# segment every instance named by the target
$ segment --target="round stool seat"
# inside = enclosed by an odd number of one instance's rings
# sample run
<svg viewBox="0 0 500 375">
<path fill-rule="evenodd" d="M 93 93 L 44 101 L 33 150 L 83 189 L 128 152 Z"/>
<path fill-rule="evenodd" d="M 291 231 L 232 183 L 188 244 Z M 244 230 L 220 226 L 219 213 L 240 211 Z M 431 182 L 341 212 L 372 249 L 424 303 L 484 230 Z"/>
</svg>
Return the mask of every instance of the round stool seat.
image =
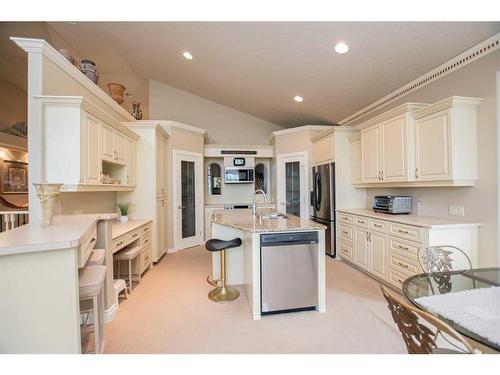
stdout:
<svg viewBox="0 0 500 375">
<path fill-rule="evenodd" d="M 241 246 L 242 242 L 243 241 L 239 238 L 235 238 L 227 241 L 218 239 L 212 239 L 208 240 L 205 244 L 206 249 L 213 252 L 220 251 L 224 250 Z"/>
</svg>

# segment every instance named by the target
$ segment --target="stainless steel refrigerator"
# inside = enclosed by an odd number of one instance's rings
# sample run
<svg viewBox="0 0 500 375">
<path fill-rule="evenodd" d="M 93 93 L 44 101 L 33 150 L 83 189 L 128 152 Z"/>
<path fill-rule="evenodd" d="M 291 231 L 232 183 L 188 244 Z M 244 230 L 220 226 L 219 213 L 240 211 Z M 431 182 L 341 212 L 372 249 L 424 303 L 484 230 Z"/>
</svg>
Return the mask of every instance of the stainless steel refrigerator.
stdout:
<svg viewBox="0 0 500 375">
<path fill-rule="evenodd" d="M 311 193 L 311 204 L 313 208 L 311 218 L 314 221 L 322 224 L 326 226 L 325 247 L 326 253 L 332 257 L 336 257 L 335 220 L 335 163 L 325 164 L 313 167 L 312 171 L 313 179 L 313 190 Z"/>
</svg>

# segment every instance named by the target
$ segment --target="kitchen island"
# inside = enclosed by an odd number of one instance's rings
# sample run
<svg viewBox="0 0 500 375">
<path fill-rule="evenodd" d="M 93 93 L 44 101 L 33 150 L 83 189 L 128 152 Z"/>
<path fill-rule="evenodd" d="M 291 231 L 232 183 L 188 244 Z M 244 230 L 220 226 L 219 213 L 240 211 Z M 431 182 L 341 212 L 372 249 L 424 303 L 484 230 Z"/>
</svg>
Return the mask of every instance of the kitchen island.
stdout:
<svg viewBox="0 0 500 375">
<path fill-rule="evenodd" d="M 311 271 L 315 278 L 316 284 L 314 290 L 317 295 L 315 309 L 320 312 L 326 312 L 325 293 L 325 227 L 308 219 L 304 219 L 288 214 L 284 217 L 276 216 L 269 212 L 263 212 L 253 216 L 250 210 L 225 211 L 216 213 L 212 215 L 211 225 L 212 237 L 223 240 L 229 240 L 239 237 L 242 241 L 242 245 L 237 248 L 233 248 L 226 251 L 226 280 L 228 285 L 240 285 L 244 287 L 253 319 L 257 320 L 261 318 L 262 312 L 262 297 L 263 289 L 261 284 L 262 276 L 262 261 L 264 253 L 261 247 L 262 239 L 267 238 L 271 235 L 287 234 L 293 237 L 311 235 L 317 239 L 317 246 L 311 247 L 309 254 L 312 259 L 309 266 L 303 265 L 303 267 L 314 267 Z M 212 255 L 212 276 L 215 280 L 220 278 L 220 253 L 215 251 Z M 283 262 L 283 267 L 277 267 L 283 272 L 287 270 L 304 274 L 305 269 L 292 270 Z M 280 253 L 287 255 L 286 251 Z"/>
</svg>

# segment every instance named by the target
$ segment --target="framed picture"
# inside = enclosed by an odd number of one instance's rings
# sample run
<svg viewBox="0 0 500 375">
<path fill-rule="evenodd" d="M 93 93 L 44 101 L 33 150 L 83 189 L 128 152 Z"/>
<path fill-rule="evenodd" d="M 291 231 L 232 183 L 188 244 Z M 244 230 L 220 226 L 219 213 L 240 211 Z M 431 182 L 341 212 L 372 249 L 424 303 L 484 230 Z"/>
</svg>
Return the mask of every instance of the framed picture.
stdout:
<svg viewBox="0 0 500 375">
<path fill-rule="evenodd" d="M 28 191 L 28 164 L 23 162 L 3 160 L 1 163 L 1 194 L 26 194 Z"/>
</svg>

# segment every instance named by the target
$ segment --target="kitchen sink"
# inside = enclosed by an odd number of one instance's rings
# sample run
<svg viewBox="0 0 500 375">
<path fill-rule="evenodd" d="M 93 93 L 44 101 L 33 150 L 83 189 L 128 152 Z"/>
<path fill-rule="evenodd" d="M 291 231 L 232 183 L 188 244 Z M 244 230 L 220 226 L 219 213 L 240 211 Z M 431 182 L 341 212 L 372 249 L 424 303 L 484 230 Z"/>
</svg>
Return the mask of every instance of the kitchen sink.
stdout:
<svg viewBox="0 0 500 375">
<path fill-rule="evenodd" d="M 259 215 L 261 218 L 266 219 L 285 219 L 289 217 L 285 214 L 280 212 L 266 212 L 268 213 L 263 213 Z"/>
</svg>

